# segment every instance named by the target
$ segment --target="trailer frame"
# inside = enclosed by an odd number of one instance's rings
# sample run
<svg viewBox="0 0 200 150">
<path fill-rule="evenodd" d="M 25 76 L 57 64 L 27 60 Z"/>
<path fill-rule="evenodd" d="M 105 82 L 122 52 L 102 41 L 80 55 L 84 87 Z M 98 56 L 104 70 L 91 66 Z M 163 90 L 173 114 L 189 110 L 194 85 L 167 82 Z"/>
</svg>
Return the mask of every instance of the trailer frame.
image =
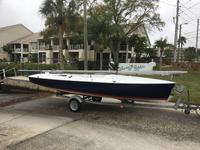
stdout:
<svg viewBox="0 0 200 150">
<path fill-rule="evenodd" d="M 195 111 L 198 116 L 200 117 L 200 104 L 196 104 L 191 102 L 190 93 L 189 94 L 189 89 L 182 85 L 176 85 L 173 90 L 172 95 L 174 95 L 170 97 L 176 97 L 176 102 L 174 105 L 166 106 L 160 105 L 152 106 L 154 105 L 143 104 L 143 106 L 146 106 L 154 108 L 163 108 L 170 109 L 181 110 L 187 115 L 188 115 L 193 111 Z M 57 91 L 56 96 L 68 99 L 68 106 L 69 110 L 73 112 L 77 112 L 81 110 L 82 104 L 86 102 L 95 103 L 93 104 L 101 103 L 102 97 L 97 97 L 84 95 L 80 95 L 72 94 L 60 91 Z M 130 102 L 130 100 L 125 100 L 125 102 L 133 105 L 137 105 L 134 103 L 138 101 L 136 100 Z M 120 107 L 125 104 L 123 103 L 121 103 L 120 106 Z M 75 106 L 76 108 L 72 107 Z M 175 95 L 177 96 L 174 96 Z"/>
</svg>

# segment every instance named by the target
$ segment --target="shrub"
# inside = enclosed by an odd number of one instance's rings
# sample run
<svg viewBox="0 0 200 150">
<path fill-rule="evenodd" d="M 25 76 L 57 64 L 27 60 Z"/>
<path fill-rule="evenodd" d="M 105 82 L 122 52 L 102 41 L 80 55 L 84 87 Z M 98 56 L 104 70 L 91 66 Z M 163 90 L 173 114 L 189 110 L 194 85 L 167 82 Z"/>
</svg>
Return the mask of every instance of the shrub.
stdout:
<svg viewBox="0 0 200 150">
<path fill-rule="evenodd" d="M 187 61 L 193 61 L 196 57 L 196 51 L 194 47 L 189 47 L 185 50 L 184 54 L 186 62 Z"/>
<path fill-rule="evenodd" d="M 0 74 L 2 71 L 2 69 L 8 70 L 14 68 L 16 68 L 16 70 L 22 69 L 23 70 L 57 70 L 57 69 L 59 66 L 59 64 L 39 64 L 39 65 L 35 63 L 26 63 L 22 64 L 18 63 L 0 62 Z M 65 70 L 77 70 L 77 65 L 65 65 Z M 6 75 L 8 76 L 12 76 L 14 75 L 14 71 L 10 71 L 9 73 L 8 71 Z"/>
</svg>

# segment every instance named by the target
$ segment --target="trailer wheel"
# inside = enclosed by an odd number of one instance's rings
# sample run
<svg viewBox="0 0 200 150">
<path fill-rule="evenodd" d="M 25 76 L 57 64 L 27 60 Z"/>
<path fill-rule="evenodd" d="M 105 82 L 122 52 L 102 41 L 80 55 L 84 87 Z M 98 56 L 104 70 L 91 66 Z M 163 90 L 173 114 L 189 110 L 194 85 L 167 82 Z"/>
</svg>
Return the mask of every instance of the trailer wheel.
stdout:
<svg viewBox="0 0 200 150">
<path fill-rule="evenodd" d="M 190 114 L 190 109 L 188 108 L 187 107 L 184 111 L 185 114 L 188 115 Z"/>
<path fill-rule="evenodd" d="M 95 102 L 101 102 L 102 98 L 103 97 L 92 97 L 92 101 Z"/>
<path fill-rule="evenodd" d="M 70 100 L 68 105 L 70 110 L 70 111 L 74 112 L 78 112 L 81 108 L 81 104 L 78 99 L 74 98 L 73 98 L 71 99 Z"/>
</svg>

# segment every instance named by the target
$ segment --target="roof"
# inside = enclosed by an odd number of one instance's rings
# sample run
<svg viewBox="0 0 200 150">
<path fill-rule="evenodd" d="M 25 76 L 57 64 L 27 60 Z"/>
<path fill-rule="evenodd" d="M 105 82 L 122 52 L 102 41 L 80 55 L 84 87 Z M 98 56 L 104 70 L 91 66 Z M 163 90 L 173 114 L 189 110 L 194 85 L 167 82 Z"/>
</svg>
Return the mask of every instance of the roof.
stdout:
<svg viewBox="0 0 200 150">
<path fill-rule="evenodd" d="M 27 44 L 31 42 L 37 42 L 37 40 L 42 38 L 41 34 L 39 32 L 37 33 L 33 33 L 24 37 L 18 39 L 10 42 L 11 43 L 22 43 Z"/>
<path fill-rule="evenodd" d="M 15 24 L 17 25 L 12 25 L 4 27 L 2 27 L 0 28 L 0 32 L 2 32 L 16 27 L 21 26 L 23 27 L 32 33 L 34 33 L 22 24 Z"/>
<path fill-rule="evenodd" d="M 139 34 L 137 35 L 142 36 L 146 38 L 149 46 L 151 45 L 151 42 L 146 28 L 144 24 L 140 25 L 134 29 L 134 30 L 130 32 L 130 35 L 135 34 Z M 135 23 L 130 23 L 132 24 L 126 24 L 125 30 L 128 30 L 130 26 L 131 25 L 135 25 Z"/>
<path fill-rule="evenodd" d="M 11 42 L 12 41 L 16 40 L 23 37 L 33 34 L 34 33 L 23 25 L 21 24 L 17 24 L 15 25 L 14 25 L 3 27 L 0 28 L 0 47 L 1 47 Z"/>
<path fill-rule="evenodd" d="M 143 27 L 144 25 L 144 30 L 146 34 L 146 35 L 149 45 L 151 45 L 151 42 L 146 28 L 144 24 Z"/>
</svg>

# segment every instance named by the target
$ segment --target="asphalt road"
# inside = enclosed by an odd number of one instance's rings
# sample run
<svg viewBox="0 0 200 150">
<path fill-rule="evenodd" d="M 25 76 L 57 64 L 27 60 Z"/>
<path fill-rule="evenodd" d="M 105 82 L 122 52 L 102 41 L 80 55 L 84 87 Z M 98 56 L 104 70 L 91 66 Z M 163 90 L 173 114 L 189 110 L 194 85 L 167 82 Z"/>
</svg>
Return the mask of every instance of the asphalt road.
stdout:
<svg viewBox="0 0 200 150">
<path fill-rule="evenodd" d="M 112 105 L 104 104 L 99 105 L 93 104 L 85 104 L 80 113 L 72 113 L 67 108 L 67 102 L 62 98 L 57 98 L 53 96 L 24 102 L 5 107 L 0 107 L 0 149 L 23 150 L 45 150 L 53 149 L 60 150 L 64 149 L 75 150 L 101 150 L 99 149 L 107 150 L 114 149 L 118 150 L 127 149 L 147 150 L 145 149 L 163 150 L 167 149 L 182 150 L 200 149 L 200 118 L 193 114 L 186 116 L 181 112 L 165 109 L 157 109 L 138 107 L 135 105 L 124 105 L 124 108 L 119 108 L 120 105 L 116 103 Z M 104 99 L 104 101 L 108 101 L 108 99 Z"/>
</svg>

